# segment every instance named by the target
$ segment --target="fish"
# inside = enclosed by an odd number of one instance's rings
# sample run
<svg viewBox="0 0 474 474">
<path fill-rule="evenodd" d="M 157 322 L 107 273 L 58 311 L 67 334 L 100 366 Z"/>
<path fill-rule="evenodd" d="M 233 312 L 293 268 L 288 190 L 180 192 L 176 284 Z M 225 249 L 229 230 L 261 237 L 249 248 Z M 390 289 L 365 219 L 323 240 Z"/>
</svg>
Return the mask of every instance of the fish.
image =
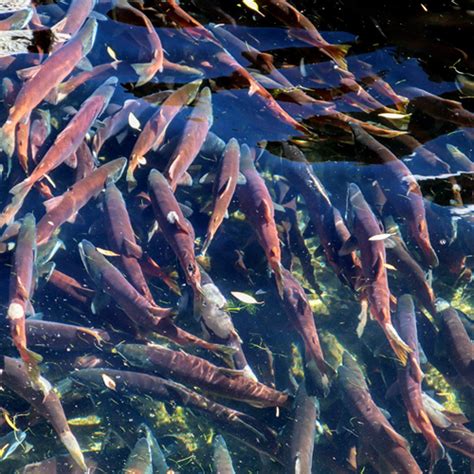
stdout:
<svg viewBox="0 0 474 474">
<path fill-rule="evenodd" d="M 285 0 L 259 0 L 258 4 L 263 13 L 268 13 L 284 23 L 289 29 L 289 36 L 302 41 L 315 47 L 332 60 L 343 70 L 347 70 L 347 64 L 345 57 L 349 47 L 345 45 L 333 45 L 329 43 L 324 39 L 311 21 L 306 16 Z"/>
<path fill-rule="evenodd" d="M 242 347 L 242 342 L 230 315 L 226 309 L 228 303 L 224 296 L 208 274 L 201 267 L 200 269 L 202 280 L 201 291 L 196 297 L 194 303 L 194 316 L 201 324 L 205 338 L 217 343 L 222 343 L 234 349 L 235 353 L 232 356 L 232 364 L 237 370 L 241 370 L 244 375 L 254 380 L 258 379 L 248 363 Z"/>
<path fill-rule="evenodd" d="M 281 259 L 281 251 L 279 238 L 274 216 L 274 207 L 272 199 L 264 180 L 260 175 L 255 166 L 255 150 L 250 149 L 246 144 L 241 145 L 240 166 L 240 173 L 245 177 L 245 183 L 238 185 L 235 193 L 239 203 L 239 207 L 245 215 L 254 231 L 260 245 L 264 251 L 270 268 L 274 273 L 279 294 L 283 295 L 283 277 Z"/>
<path fill-rule="evenodd" d="M 85 139 L 79 146 L 76 152 L 76 163 L 77 163 L 74 181 L 77 182 L 86 177 L 90 175 L 97 167 L 97 162 L 94 157 Z"/>
<path fill-rule="evenodd" d="M 474 343 L 468 334 L 456 310 L 452 307 L 448 307 L 439 313 L 440 331 L 440 335 L 447 351 L 447 356 L 458 373 L 467 383 L 470 387 L 474 387 Z"/>
<path fill-rule="evenodd" d="M 90 16 L 94 9 L 97 3 L 97 0 L 72 0 L 64 17 L 60 22 L 55 25 L 54 30 L 61 33 L 66 34 L 72 37 L 77 34 L 83 25 Z"/>
<path fill-rule="evenodd" d="M 282 272 L 282 294 L 280 298 L 281 303 L 288 318 L 295 327 L 303 340 L 305 349 L 305 365 L 308 370 L 311 379 L 318 389 L 324 396 L 328 396 L 330 383 L 329 377 L 331 370 L 324 357 L 310 304 L 303 289 L 296 278 L 287 270 L 283 267 Z"/>
<path fill-rule="evenodd" d="M 84 304 L 91 301 L 94 295 L 94 291 L 86 286 L 81 284 L 75 279 L 67 275 L 55 268 L 48 278 L 48 283 L 54 286 L 73 299 L 80 303 Z"/>
<path fill-rule="evenodd" d="M 430 469 L 432 470 L 437 462 L 441 459 L 445 457 L 445 452 L 443 447 L 435 432 L 428 415 L 424 407 L 421 384 L 424 375 L 420 367 L 415 309 L 412 297 L 407 294 L 398 297 L 396 317 L 394 320 L 394 324 L 403 340 L 408 344 L 412 351 L 409 355 L 409 360 L 407 366 L 402 368 L 398 368 L 397 386 L 401 393 L 403 401 L 407 411 L 407 415 L 410 426 L 415 433 L 421 432 L 427 441 L 430 454 Z"/>
<path fill-rule="evenodd" d="M 166 178 L 169 182 L 172 190 L 175 191 L 178 185 L 183 183 L 188 177 L 187 170 L 194 160 L 199 152 L 213 123 L 212 96 L 210 89 L 206 86 L 200 93 L 195 106 L 188 121 L 187 121 L 179 141 L 169 161 L 164 174 Z"/>
<path fill-rule="evenodd" d="M 45 110 L 35 109 L 39 116 L 38 118 L 32 120 L 29 137 L 29 143 L 31 160 L 33 163 L 37 163 L 37 159 L 38 153 L 41 148 L 44 144 L 46 140 L 51 133 L 51 115 L 49 110 Z"/>
<path fill-rule="evenodd" d="M 164 376 L 173 378 L 184 383 L 191 384 L 213 394 L 247 403 L 258 408 L 271 407 L 286 407 L 290 399 L 289 395 L 271 388 L 261 383 L 244 376 L 241 372 L 216 366 L 205 359 L 182 352 L 175 351 L 158 345 L 120 344 L 117 348 L 118 353 L 132 365 L 151 370 Z"/>
<path fill-rule="evenodd" d="M 460 102 L 443 98 L 416 87 L 407 87 L 403 89 L 404 94 L 410 99 L 410 104 L 430 116 L 439 120 L 449 122 L 464 127 L 474 127 L 474 114 L 464 108 Z"/>
<path fill-rule="evenodd" d="M 148 179 L 148 185 L 152 204 L 154 212 L 159 228 L 178 259 L 188 284 L 193 290 L 195 294 L 201 292 L 201 277 L 199 267 L 196 261 L 194 249 L 194 239 L 195 235 L 193 227 L 185 217 L 173 193 L 173 191 L 165 176 L 158 171 L 154 169 L 150 173 Z"/>
<path fill-rule="evenodd" d="M 127 162 L 126 158 L 118 158 L 107 163 L 99 167 L 89 175 L 77 182 L 67 191 L 63 195 L 57 196 L 44 203 L 46 209 L 46 213 L 40 220 L 37 225 L 37 246 L 45 244 L 51 237 L 58 227 L 67 221 L 73 223 L 80 209 L 89 202 L 92 197 L 97 196 L 108 182 L 118 180 L 123 172 Z"/>
<path fill-rule="evenodd" d="M 152 456 L 151 449 L 147 439 L 144 437 L 138 440 L 129 455 L 124 468 L 124 474 L 135 474 L 139 473 L 144 474 L 153 474 Z"/>
<path fill-rule="evenodd" d="M 137 291 L 149 301 L 154 304 L 154 300 L 140 265 L 139 260 L 143 258 L 143 251 L 136 241 L 135 235 L 126 206 L 125 200 L 117 187 L 114 183 L 109 183 L 106 188 L 104 198 L 104 210 L 106 215 L 107 223 L 108 238 L 111 250 L 119 254 L 122 265 L 130 281 Z"/>
<path fill-rule="evenodd" d="M 24 9 L 16 12 L 4 19 L 0 20 L 0 31 L 21 30 L 27 26 L 32 17 L 33 13 L 33 9 Z"/>
<path fill-rule="evenodd" d="M 120 61 L 114 61 L 95 66 L 90 70 L 85 70 L 60 83 L 52 90 L 48 94 L 44 100 L 51 104 L 56 105 L 64 100 L 79 87 L 88 81 L 102 76 L 109 72 L 114 73 L 118 68 Z"/>
<path fill-rule="evenodd" d="M 298 389 L 295 401 L 294 417 L 291 424 L 291 437 L 289 443 L 288 463 L 287 467 L 290 473 L 311 474 L 312 472 L 313 456 L 316 433 L 316 425 L 319 414 L 319 404 L 316 398 L 308 395 L 306 391 L 305 384 L 301 383 Z"/>
<path fill-rule="evenodd" d="M 100 329 L 96 329 L 87 327 L 61 323 L 52 321 L 47 321 L 28 319 L 26 322 L 26 332 L 28 343 L 34 347 L 40 347 L 49 350 L 73 352 L 85 351 L 100 347 L 105 343 L 109 342 L 111 338 L 107 331 Z"/>
<path fill-rule="evenodd" d="M 45 60 L 41 65 L 37 66 L 32 77 L 24 83 L 17 96 L 14 105 L 9 110 L 8 118 L 0 130 L 0 143 L 3 150 L 8 156 L 12 156 L 15 148 L 14 135 L 17 124 L 21 121 L 27 121 L 33 109 L 42 102 L 49 92 L 71 73 L 83 57 L 87 56 L 94 44 L 97 30 L 97 20 L 89 19 L 79 33 Z"/>
<path fill-rule="evenodd" d="M 143 22 L 147 31 L 147 40 L 149 43 L 152 57 L 149 63 L 140 63 L 132 64 L 132 67 L 138 75 L 138 80 L 135 87 L 140 87 L 146 84 L 153 79 L 155 75 L 163 70 L 164 52 L 159 35 L 149 18 L 140 10 L 134 7 L 126 0 L 117 0 L 115 4 L 117 8 L 124 9 L 131 12 Z"/>
<path fill-rule="evenodd" d="M 369 239 L 373 236 L 383 233 L 383 229 L 370 208 L 358 186 L 351 182 L 348 188 L 348 202 L 353 234 L 352 244 L 348 241 L 340 252 L 352 251 L 356 241 L 359 247 L 363 280 L 366 291 L 371 313 L 383 330 L 392 349 L 402 365 L 406 365 L 408 355 L 411 351 L 410 347 L 400 338 L 391 321 L 390 306 L 390 293 L 388 282 L 386 266 L 386 255 L 383 241 Z"/>
<path fill-rule="evenodd" d="M 223 221 L 233 197 L 239 179 L 240 149 L 238 141 L 232 137 L 227 144 L 223 154 L 220 160 L 217 172 L 214 178 L 212 211 L 205 238 L 201 251 L 202 255 L 205 255 L 218 229 Z"/>
<path fill-rule="evenodd" d="M 423 270 L 412 256 L 407 247 L 393 218 L 388 217 L 384 219 L 385 228 L 390 235 L 386 249 L 387 261 L 395 267 L 400 274 L 401 283 L 406 289 L 406 291 L 412 290 L 415 297 L 433 317 L 436 317 L 437 311 L 435 305 L 436 296 Z"/>
<path fill-rule="evenodd" d="M 92 146 L 91 148 L 94 156 L 98 157 L 101 150 L 107 140 L 114 136 L 118 137 L 129 124 L 128 122 L 130 114 L 132 114 L 138 118 L 148 109 L 149 105 L 144 101 L 133 99 L 128 99 L 123 104 L 123 105 L 116 113 L 105 118 L 103 122 L 103 126 L 97 129 L 92 140 Z"/>
<path fill-rule="evenodd" d="M 26 179 L 14 186 L 10 191 L 13 196 L 12 203 L 4 210 L 0 216 L 0 226 L 10 222 L 21 207 L 26 197 L 34 184 L 43 178 L 74 154 L 77 150 L 91 126 L 107 106 L 115 90 L 116 85 L 118 81 L 116 77 L 111 77 L 103 84 L 84 102 L 79 110 L 67 125 L 56 138 L 53 144 L 49 149 L 40 162 Z"/>
<path fill-rule="evenodd" d="M 176 115 L 182 110 L 184 106 L 192 102 L 195 98 L 202 81 L 196 80 L 181 87 L 174 92 L 162 103 L 160 107 L 145 124 L 131 152 L 129 164 L 127 170 L 127 182 L 130 191 L 136 186 L 136 181 L 134 177 L 134 173 L 136 169 L 143 161 L 146 155 L 150 149 L 157 150 L 164 141 L 166 132 L 170 124 Z"/>
<path fill-rule="evenodd" d="M 221 427 L 237 436 L 250 448 L 258 451 L 263 450 L 274 455 L 277 449 L 276 434 L 273 430 L 252 416 L 228 407 L 212 400 L 203 395 L 176 382 L 153 375 L 135 371 L 115 370 L 107 368 L 95 368 L 76 371 L 71 374 L 72 379 L 90 388 L 104 390 L 105 388 L 102 375 L 106 375 L 112 379 L 115 385 L 115 391 L 126 396 L 137 394 L 141 396 L 146 395 L 165 402 L 171 402 L 196 411 L 215 422 Z"/>
<path fill-rule="evenodd" d="M 98 290 L 105 293 L 117 303 L 118 303 L 133 324 L 147 333 L 155 332 L 181 345 L 193 344 L 211 351 L 221 352 L 226 355 L 233 352 L 219 345 L 207 342 L 175 326 L 171 319 L 174 312 L 172 308 L 163 308 L 143 297 L 126 279 L 117 268 L 112 265 L 89 241 L 83 240 L 79 245 L 79 251 L 83 264 L 91 278 L 98 286 Z M 97 311 L 100 301 L 97 297 L 93 304 L 93 311 Z"/>
<path fill-rule="evenodd" d="M 373 152 L 378 161 L 378 165 L 373 168 L 376 178 L 389 202 L 398 215 L 405 220 L 411 237 L 418 247 L 425 263 L 430 267 L 436 267 L 439 263 L 437 255 L 431 244 L 422 193 L 418 183 L 406 165 L 389 150 L 357 125 L 351 124 L 355 139 Z M 404 195 L 404 199 L 399 198 Z"/>
<path fill-rule="evenodd" d="M 162 308 L 156 305 L 153 300 L 149 300 L 130 284 L 117 268 L 112 265 L 96 248 L 93 244 L 86 240 L 82 240 L 79 245 L 79 251 L 83 264 L 91 278 L 98 287 L 100 291 L 106 292 L 115 302 L 117 302 L 134 324 L 145 329 L 152 330 L 159 325 L 160 319 L 170 317 L 172 313 L 171 308 Z"/>
<path fill-rule="evenodd" d="M 357 363 L 348 353 L 344 351 L 343 358 L 343 364 L 338 367 L 338 380 L 343 396 L 344 404 L 347 409 L 356 420 L 357 431 L 366 444 L 372 447 L 387 465 L 396 472 L 401 472 L 421 474 L 422 471 L 409 451 L 409 445 L 406 439 L 397 432 L 377 406 L 372 398 L 363 374 Z"/>
<path fill-rule="evenodd" d="M 10 326 L 10 330 L 13 341 L 21 358 L 24 362 L 28 374 L 35 386 L 39 386 L 40 373 L 39 364 L 43 359 L 40 355 L 30 350 L 27 346 L 26 321 L 26 315 L 34 313 L 31 303 L 31 298 L 36 284 L 35 277 L 36 253 L 36 244 L 35 219 L 33 214 L 29 213 L 24 218 L 21 225 L 17 239 L 13 261 L 13 265 L 10 279 L 9 300 L 7 314 Z"/>
<path fill-rule="evenodd" d="M 19 360 L 4 356 L 1 361 L 0 377 L 0 381 L 19 396 L 30 404 L 34 410 L 48 422 L 54 428 L 62 443 L 78 466 L 84 472 L 88 470 L 79 443 L 69 427 L 62 405 L 56 393 L 52 390 L 48 390 L 46 395 L 34 387 L 31 382 L 25 365 Z M 50 385 L 49 382 L 41 377 L 43 385 Z"/>
<path fill-rule="evenodd" d="M 474 433 L 470 430 L 461 424 L 452 424 L 447 427 L 435 427 L 436 434 L 439 437 L 443 444 L 452 449 L 459 452 L 472 460 L 474 459 Z"/>
<path fill-rule="evenodd" d="M 306 127 L 294 119 L 289 113 L 285 111 L 267 90 L 243 67 L 240 64 L 237 60 L 226 51 L 225 50 L 216 53 L 216 59 L 224 66 L 232 71 L 232 77 L 235 82 L 238 78 L 249 86 L 248 96 L 256 94 L 261 100 L 272 114 L 279 120 L 291 127 L 301 132 L 305 133 L 308 131 Z"/>
<path fill-rule="evenodd" d="M 212 444 L 213 450 L 213 464 L 215 472 L 221 474 L 235 474 L 235 470 L 233 466 L 232 459 L 228 450 L 225 440 L 222 435 L 217 435 L 214 439 Z"/>
<path fill-rule="evenodd" d="M 298 147 L 284 142 L 283 147 L 284 156 L 288 159 L 283 164 L 283 173 L 295 190 L 303 196 L 310 220 L 314 227 L 318 236 L 327 261 L 341 281 L 355 291 L 358 289 L 361 270 L 360 262 L 354 250 L 343 255 L 340 252 L 344 244 L 352 237 L 338 209 L 334 207 L 324 186 L 315 174 L 302 151 Z"/>
</svg>

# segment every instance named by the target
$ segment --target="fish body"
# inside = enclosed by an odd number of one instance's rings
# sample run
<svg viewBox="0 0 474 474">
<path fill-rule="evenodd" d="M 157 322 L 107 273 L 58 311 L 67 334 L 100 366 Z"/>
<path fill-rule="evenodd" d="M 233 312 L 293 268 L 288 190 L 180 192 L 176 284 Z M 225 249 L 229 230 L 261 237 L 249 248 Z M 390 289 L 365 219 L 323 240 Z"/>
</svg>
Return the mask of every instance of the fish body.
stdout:
<svg viewBox="0 0 474 474">
<path fill-rule="evenodd" d="M 399 232 L 398 228 L 393 220 L 388 218 L 384 220 L 387 233 L 392 235 L 389 237 L 390 243 L 386 248 L 387 261 L 394 266 L 401 275 L 402 284 L 406 283 L 406 291 L 413 290 L 414 295 L 429 312 L 434 318 L 436 314 L 435 301 L 435 295 L 433 290 L 427 279 L 424 271 L 410 253 Z"/>
<path fill-rule="evenodd" d="M 235 350 L 232 359 L 233 364 L 237 370 L 241 370 L 243 374 L 255 380 L 258 380 L 248 363 L 242 347 L 242 342 L 233 323 L 231 316 L 226 310 L 227 300 L 214 283 L 209 275 L 201 268 L 202 283 L 200 294 L 195 298 L 194 305 L 194 314 L 200 322 L 206 338 L 217 343 L 222 342 Z"/>
<path fill-rule="evenodd" d="M 272 199 L 264 180 L 256 169 L 254 161 L 255 157 L 255 153 L 246 145 L 241 146 L 240 171 L 245 178 L 245 184 L 238 184 L 236 191 L 236 195 L 238 199 L 240 208 L 244 213 L 257 236 L 258 241 L 265 253 L 269 265 L 271 269 L 275 274 L 280 294 L 282 290 L 282 276 L 281 253 L 280 243 L 277 229 L 274 217 L 274 207 Z"/>
<path fill-rule="evenodd" d="M 109 162 L 99 167 L 89 175 L 76 183 L 67 191 L 63 195 L 55 197 L 51 200 L 46 202 L 47 212 L 38 223 L 37 228 L 37 245 L 41 245 L 47 242 L 51 237 L 57 228 L 67 221 L 74 221 L 79 210 L 88 203 L 91 198 L 99 194 L 105 186 L 107 182 L 118 180 L 123 172 L 126 164 L 126 158 L 120 158 Z"/>
<path fill-rule="evenodd" d="M 351 124 L 356 139 L 374 153 L 380 163 L 374 167 L 377 180 L 391 205 L 399 216 L 405 220 L 410 235 L 418 247 L 425 263 L 431 267 L 436 267 L 439 263 L 438 258 L 431 244 L 422 193 L 418 183 L 406 165 L 389 150 L 357 125 Z"/>
<path fill-rule="evenodd" d="M 150 446 L 146 438 L 144 437 L 138 440 L 130 453 L 124 468 L 124 474 L 153 474 L 152 454 Z"/>
<path fill-rule="evenodd" d="M 218 403 L 176 382 L 153 375 L 137 372 L 101 368 L 80 370 L 72 373 L 71 377 L 87 387 L 105 389 L 103 378 L 104 374 L 111 378 L 115 384 L 115 390 L 119 393 L 124 395 L 137 394 L 141 396 L 146 395 L 165 402 L 171 402 L 198 412 L 212 420 L 233 434 L 242 435 L 242 440 L 252 440 L 246 444 L 253 449 L 260 450 L 259 446 L 273 452 L 276 447 L 276 435 L 274 431 L 253 417 Z"/>
<path fill-rule="evenodd" d="M 137 291 L 126 279 L 119 270 L 110 263 L 90 242 L 83 240 L 79 245 L 79 251 L 84 265 L 89 274 L 100 290 L 106 292 L 124 311 L 133 323 L 140 327 L 150 330 L 154 330 L 161 318 L 169 317 L 171 313 L 170 309 L 161 308 L 148 300 Z"/>
<path fill-rule="evenodd" d="M 186 278 L 187 283 L 192 287 L 195 293 L 200 291 L 201 277 L 199 268 L 196 261 L 194 250 L 194 242 L 195 234 L 192 225 L 186 220 L 169 184 L 164 176 L 156 170 L 151 170 L 148 181 L 152 204 L 158 225 L 168 243 L 172 248 L 180 263 Z"/>
<path fill-rule="evenodd" d="M 405 294 L 398 298 L 398 305 L 397 316 L 395 320 L 395 326 L 403 340 L 408 344 L 412 351 L 408 357 L 408 363 L 406 367 L 398 368 L 398 384 L 407 413 L 409 424 L 415 432 L 421 432 L 427 441 L 431 457 L 431 467 L 433 468 L 437 461 L 444 457 L 444 448 L 436 435 L 432 424 L 424 408 L 421 385 L 423 376 L 420 366 L 415 309 L 411 295 Z"/>
<path fill-rule="evenodd" d="M 63 21 L 61 21 L 59 25 L 56 25 L 55 31 L 67 34 L 73 37 L 78 32 L 85 22 L 90 16 L 98 0 L 73 0 L 70 4 Z"/>
<path fill-rule="evenodd" d="M 200 93 L 195 106 L 188 121 L 187 121 L 180 139 L 170 159 L 164 174 L 168 180 L 173 192 L 185 177 L 187 170 L 194 160 L 199 152 L 213 123 L 212 94 L 209 88 L 205 87 Z"/>
<path fill-rule="evenodd" d="M 1 129 L 2 147 L 8 156 L 13 156 L 14 144 L 13 138 L 16 126 L 21 121 L 28 120 L 33 109 L 46 97 L 48 93 L 70 74 L 82 58 L 88 54 L 94 44 L 97 28 L 97 23 L 95 19 L 90 19 L 77 35 L 50 56 L 39 66 L 35 75 L 24 83 L 16 98 L 14 105 L 10 108 L 7 120 Z"/>
<path fill-rule="evenodd" d="M 316 432 L 316 425 L 319 414 L 319 406 L 316 398 L 308 395 L 305 388 L 304 383 L 302 383 L 299 388 L 295 400 L 295 409 L 291 432 L 288 472 L 295 474 L 312 474 L 313 456 Z"/>
<path fill-rule="evenodd" d="M 474 387 L 474 343 L 468 334 L 456 310 L 451 307 L 449 307 L 439 313 L 441 322 L 440 327 L 442 339 L 446 345 L 446 349 L 448 354 L 448 358 L 461 377 L 472 387 Z"/>
<path fill-rule="evenodd" d="M 129 165 L 127 171 L 127 181 L 130 189 L 136 186 L 136 181 L 134 177 L 134 172 L 150 149 L 158 150 L 165 138 L 166 131 L 174 118 L 183 108 L 186 105 L 193 101 L 202 81 L 198 80 L 189 83 L 176 90 L 162 103 L 158 111 L 147 121 L 136 142 L 131 153 Z"/>
<path fill-rule="evenodd" d="M 26 323 L 27 338 L 30 345 L 36 347 L 42 347 L 48 350 L 54 350 L 71 352 L 86 351 L 99 347 L 102 343 L 110 340 L 110 336 L 105 330 L 67 324 L 57 322 L 28 319 Z"/>
<path fill-rule="evenodd" d="M 33 380 L 38 379 L 39 375 L 38 363 L 42 360 L 40 356 L 27 348 L 26 326 L 25 323 L 27 313 L 31 313 L 32 309 L 30 299 L 32 295 L 35 285 L 36 251 L 36 244 L 35 219 L 33 214 L 27 214 L 23 219 L 17 239 L 10 282 L 9 301 L 7 315 L 10 325 L 11 334 L 13 341 Z"/>
<path fill-rule="evenodd" d="M 94 294 L 94 291 L 81 284 L 75 279 L 71 277 L 56 269 L 54 269 L 52 273 L 49 275 L 48 282 L 67 295 L 78 302 L 84 304 L 91 300 Z"/>
<path fill-rule="evenodd" d="M 216 366 L 204 359 L 182 352 L 175 351 L 156 345 L 148 346 L 133 344 L 119 345 L 118 351 L 126 360 L 135 365 L 153 370 L 163 375 L 194 386 L 200 387 L 204 390 L 225 397 L 245 402 L 257 407 L 285 406 L 288 401 L 288 395 L 273 389 L 246 377 L 240 373 Z"/>
<path fill-rule="evenodd" d="M 289 319 L 296 328 L 304 342 L 305 350 L 305 359 L 306 365 L 319 390 L 326 396 L 329 391 L 328 365 L 325 361 L 321 346 L 312 311 L 304 290 L 294 276 L 287 270 L 282 268 L 282 286 L 283 290 L 281 300 L 284 309 Z"/>
<path fill-rule="evenodd" d="M 235 474 L 235 470 L 233 466 L 232 459 L 228 450 L 227 445 L 224 439 L 220 434 L 214 438 L 212 445 L 213 445 L 213 461 L 214 469 L 216 474 Z"/>
<path fill-rule="evenodd" d="M 143 251 L 136 241 L 135 236 L 125 202 L 121 193 L 114 183 L 108 183 L 105 193 L 105 209 L 108 225 L 109 242 L 111 246 L 111 250 L 119 254 L 121 259 L 122 265 L 133 286 L 149 301 L 153 303 L 153 297 L 147 283 L 138 260 L 143 257 Z"/>
<path fill-rule="evenodd" d="M 324 54 L 334 61 L 340 67 L 344 70 L 347 69 L 347 63 L 344 58 L 348 50 L 348 46 L 335 45 L 331 45 L 324 39 L 311 21 L 304 15 L 289 3 L 285 0 L 260 0 L 259 5 L 263 12 L 268 13 L 281 21 L 289 27 L 289 34 L 293 37 L 318 48 Z"/>
<path fill-rule="evenodd" d="M 94 156 L 98 156 L 105 142 L 110 138 L 118 135 L 128 126 L 130 114 L 132 114 L 138 118 L 148 108 L 148 104 L 146 102 L 133 99 L 127 99 L 119 110 L 114 114 L 107 117 L 103 122 L 103 126 L 96 131 L 92 141 L 92 149 Z"/>
<path fill-rule="evenodd" d="M 26 179 L 14 186 L 10 191 L 13 196 L 12 203 L 5 209 L 0 217 L 0 224 L 10 222 L 22 205 L 24 200 L 33 186 L 70 157 L 76 153 L 86 134 L 99 115 L 106 107 L 114 91 L 117 83 L 117 79 L 112 77 L 96 90 L 82 105 L 80 109 L 56 138 L 54 142 L 40 162 Z"/>
<path fill-rule="evenodd" d="M 345 353 L 343 359 L 343 363 L 338 370 L 338 378 L 343 394 L 345 406 L 357 421 L 357 430 L 366 443 L 370 445 L 375 450 L 382 460 L 397 473 L 421 474 L 422 471 L 410 453 L 406 439 L 399 435 L 374 402 L 370 394 L 368 386 L 360 369 L 352 357 Z"/>
<path fill-rule="evenodd" d="M 217 172 L 214 179 L 212 212 L 208 226 L 205 240 L 202 249 L 202 254 L 205 254 L 217 231 L 223 221 L 233 197 L 239 177 L 240 149 L 239 145 L 236 139 L 231 139 L 228 143 L 221 158 Z"/>
<path fill-rule="evenodd" d="M 363 280 L 370 307 L 370 311 L 383 330 L 393 350 L 401 362 L 405 365 L 410 349 L 397 333 L 391 322 L 390 305 L 390 293 L 387 275 L 385 246 L 382 240 L 371 240 L 372 236 L 381 235 L 384 231 L 357 185 L 350 183 L 348 190 L 348 200 L 351 217 L 353 234 L 357 240 L 360 252 Z"/>
<path fill-rule="evenodd" d="M 56 393 L 52 390 L 48 390 L 46 396 L 32 384 L 28 376 L 27 370 L 21 361 L 4 356 L 2 360 L 2 367 L 0 371 L 0 381 L 13 391 L 20 397 L 29 403 L 54 429 L 58 435 L 61 441 L 76 463 L 84 472 L 88 470 L 80 447 L 68 424 L 62 405 Z M 42 378 L 43 385 L 49 385 L 49 382 Z"/>
</svg>

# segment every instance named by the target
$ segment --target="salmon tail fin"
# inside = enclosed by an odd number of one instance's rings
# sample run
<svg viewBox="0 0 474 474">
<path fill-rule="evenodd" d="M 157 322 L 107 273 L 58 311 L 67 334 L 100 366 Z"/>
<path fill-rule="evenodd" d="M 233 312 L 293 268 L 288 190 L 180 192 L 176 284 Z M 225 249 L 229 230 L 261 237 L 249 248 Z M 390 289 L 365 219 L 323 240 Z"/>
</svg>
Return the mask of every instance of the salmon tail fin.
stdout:
<svg viewBox="0 0 474 474">
<path fill-rule="evenodd" d="M 150 64 L 148 63 L 135 63 L 137 64 L 132 64 L 132 67 L 136 73 L 139 77 L 137 83 L 136 82 L 136 87 L 138 87 L 142 86 L 148 82 L 153 78 L 154 74 L 150 74 L 149 67 L 150 69 Z"/>
<path fill-rule="evenodd" d="M 340 68 L 344 70 L 348 70 L 348 66 L 345 57 L 350 48 L 350 45 L 333 45 L 329 44 L 320 46 L 320 50 L 336 62 Z"/>
<path fill-rule="evenodd" d="M 134 175 L 136 169 L 139 163 L 138 162 L 135 158 L 136 157 L 132 157 L 130 160 L 127 170 L 126 174 L 126 178 L 128 190 L 130 192 L 134 190 L 132 189 L 135 189 L 137 185 L 137 181 Z"/>
<path fill-rule="evenodd" d="M 0 130 L 0 150 L 1 148 L 10 159 L 12 157 L 15 150 L 15 133 L 16 123 L 9 121 L 7 121 Z"/>
<path fill-rule="evenodd" d="M 201 250 L 201 256 L 204 258 L 210 245 L 213 239 L 213 234 L 209 233 L 206 236 L 206 237 Z"/>
<path fill-rule="evenodd" d="M 72 432 L 69 430 L 60 434 L 60 439 L 62 443 L 70 454 L 72 458 L 78 466 L 84 472 L 88 472 L 88 468 L 85 461 L 82 451 L 78 442 Z"/>
<path fill-rule="evenodd" d="M 11 203 L 7 205 L 3 211 L 0 215 L 0 228 L 4 225 L 10 224 L 14 219 L 16 215 L 21 208 L 25 199 L 32 187 L 32 185 L 27 177 L 26 179 L 14 186 L 9 192 L 13 195 Z"/>
<path fill-rule="evenodd" d="M 428 445 L 426 449 L 423 454 L 426 456 L 430 455 L 430 464 L 429 473 L 432 473 L 435 466 L 437 462 L 446 457 L 446 453 L 445 449 L 437 437 L 436 436 L 429 440 L 428 441 Z"/>
<path fill-rule="evenodd" d="M 389 323 L 384 325 L 384 331 L 389 343 L 393 350 L 395 354 L 404 367 L 406 366 L 408 358 L 408 354 L 412 352 L 412 350 L 401 338 L 392 324 Z"/>
</svg>

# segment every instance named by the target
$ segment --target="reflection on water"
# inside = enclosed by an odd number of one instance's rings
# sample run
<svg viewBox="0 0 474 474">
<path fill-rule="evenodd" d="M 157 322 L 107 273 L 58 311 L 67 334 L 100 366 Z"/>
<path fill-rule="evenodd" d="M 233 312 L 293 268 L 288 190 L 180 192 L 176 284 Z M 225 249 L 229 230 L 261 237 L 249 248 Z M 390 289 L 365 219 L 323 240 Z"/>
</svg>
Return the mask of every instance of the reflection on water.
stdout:
<svg viewBox="0 0 474 474">
<path fill-rule="evenodd" d="M 473 351 L 472 266 L 474 227 L 473 201 L 472 22 L 468 5 L 411 4 L 398 6 L 353 2 L 320 3 L 278 0 L 150 2 L 75 0 L 61 3 L 6 0 L 0 4 L 0 67 L 2 71 L 0 225 L 1 292 L 4 311 L 1 382 L 0 472 L 321 472 L 468 472 L 474 449 L 472 426 Z"/>
</svg>

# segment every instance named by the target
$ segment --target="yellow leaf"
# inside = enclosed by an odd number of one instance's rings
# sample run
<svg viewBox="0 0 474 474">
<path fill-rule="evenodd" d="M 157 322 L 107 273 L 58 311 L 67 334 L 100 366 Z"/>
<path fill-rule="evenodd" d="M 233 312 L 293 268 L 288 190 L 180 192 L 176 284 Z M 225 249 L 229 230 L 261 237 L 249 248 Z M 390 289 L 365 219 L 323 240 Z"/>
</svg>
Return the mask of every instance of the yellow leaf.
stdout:
<svg viewBox="0 0 474 474">
<path fill-rule="evenodd" d="M 110 250 L 99 248 L 97 246 L 96 250 L 100 253 L 105 256 L 112 257 L 119 257 L 120 255 Z"/>
<path fill-rule="evenodd" d="M 377 234 L 372 236 L 367 240 L 371 241 L 378 241 L 385 240 L 391 237 L 394 234 L 386 233 L 380 233 L 382 234 Z"/>
<path fill-rule="evenodd" d="M 238 300 L 245 304 L 263 304 L 263 302 L 261 302 L 257 301 L 254 297 L 246 293 L 235 291 L 231 291 L 231 295 Z"/>
<path fill-rule="evenodd" d="M 106 387 L 112 390 L 116 390 L 116 384 L 114 380 L 112 378 L 105 374 L 102 374 L 102 379 Z"/>
<path fill-rule="evenodd" d="M 131 128 L 135 129 L 136 130 L 140 130 L 140 127 L 141 125 L 137 117 L 131 112 L 130 112 L 128 116 L 128 122 Z"/>
<path fill-rule="evenodd" d="M 115 52 L 110 46 L 107 46 L 107 52 L 111 58 L 115 61 L 117 61 L 118 60 Z"/>
<path fill-rule="evenodd" d="M 249 8 L 250 9 L 256 12 L 262 16 L 266 16 L 264 14 L 260 12 L 259 7 L 256 1 L 254 0 L 243 0 L 243 4 Z"/>
</svg>

